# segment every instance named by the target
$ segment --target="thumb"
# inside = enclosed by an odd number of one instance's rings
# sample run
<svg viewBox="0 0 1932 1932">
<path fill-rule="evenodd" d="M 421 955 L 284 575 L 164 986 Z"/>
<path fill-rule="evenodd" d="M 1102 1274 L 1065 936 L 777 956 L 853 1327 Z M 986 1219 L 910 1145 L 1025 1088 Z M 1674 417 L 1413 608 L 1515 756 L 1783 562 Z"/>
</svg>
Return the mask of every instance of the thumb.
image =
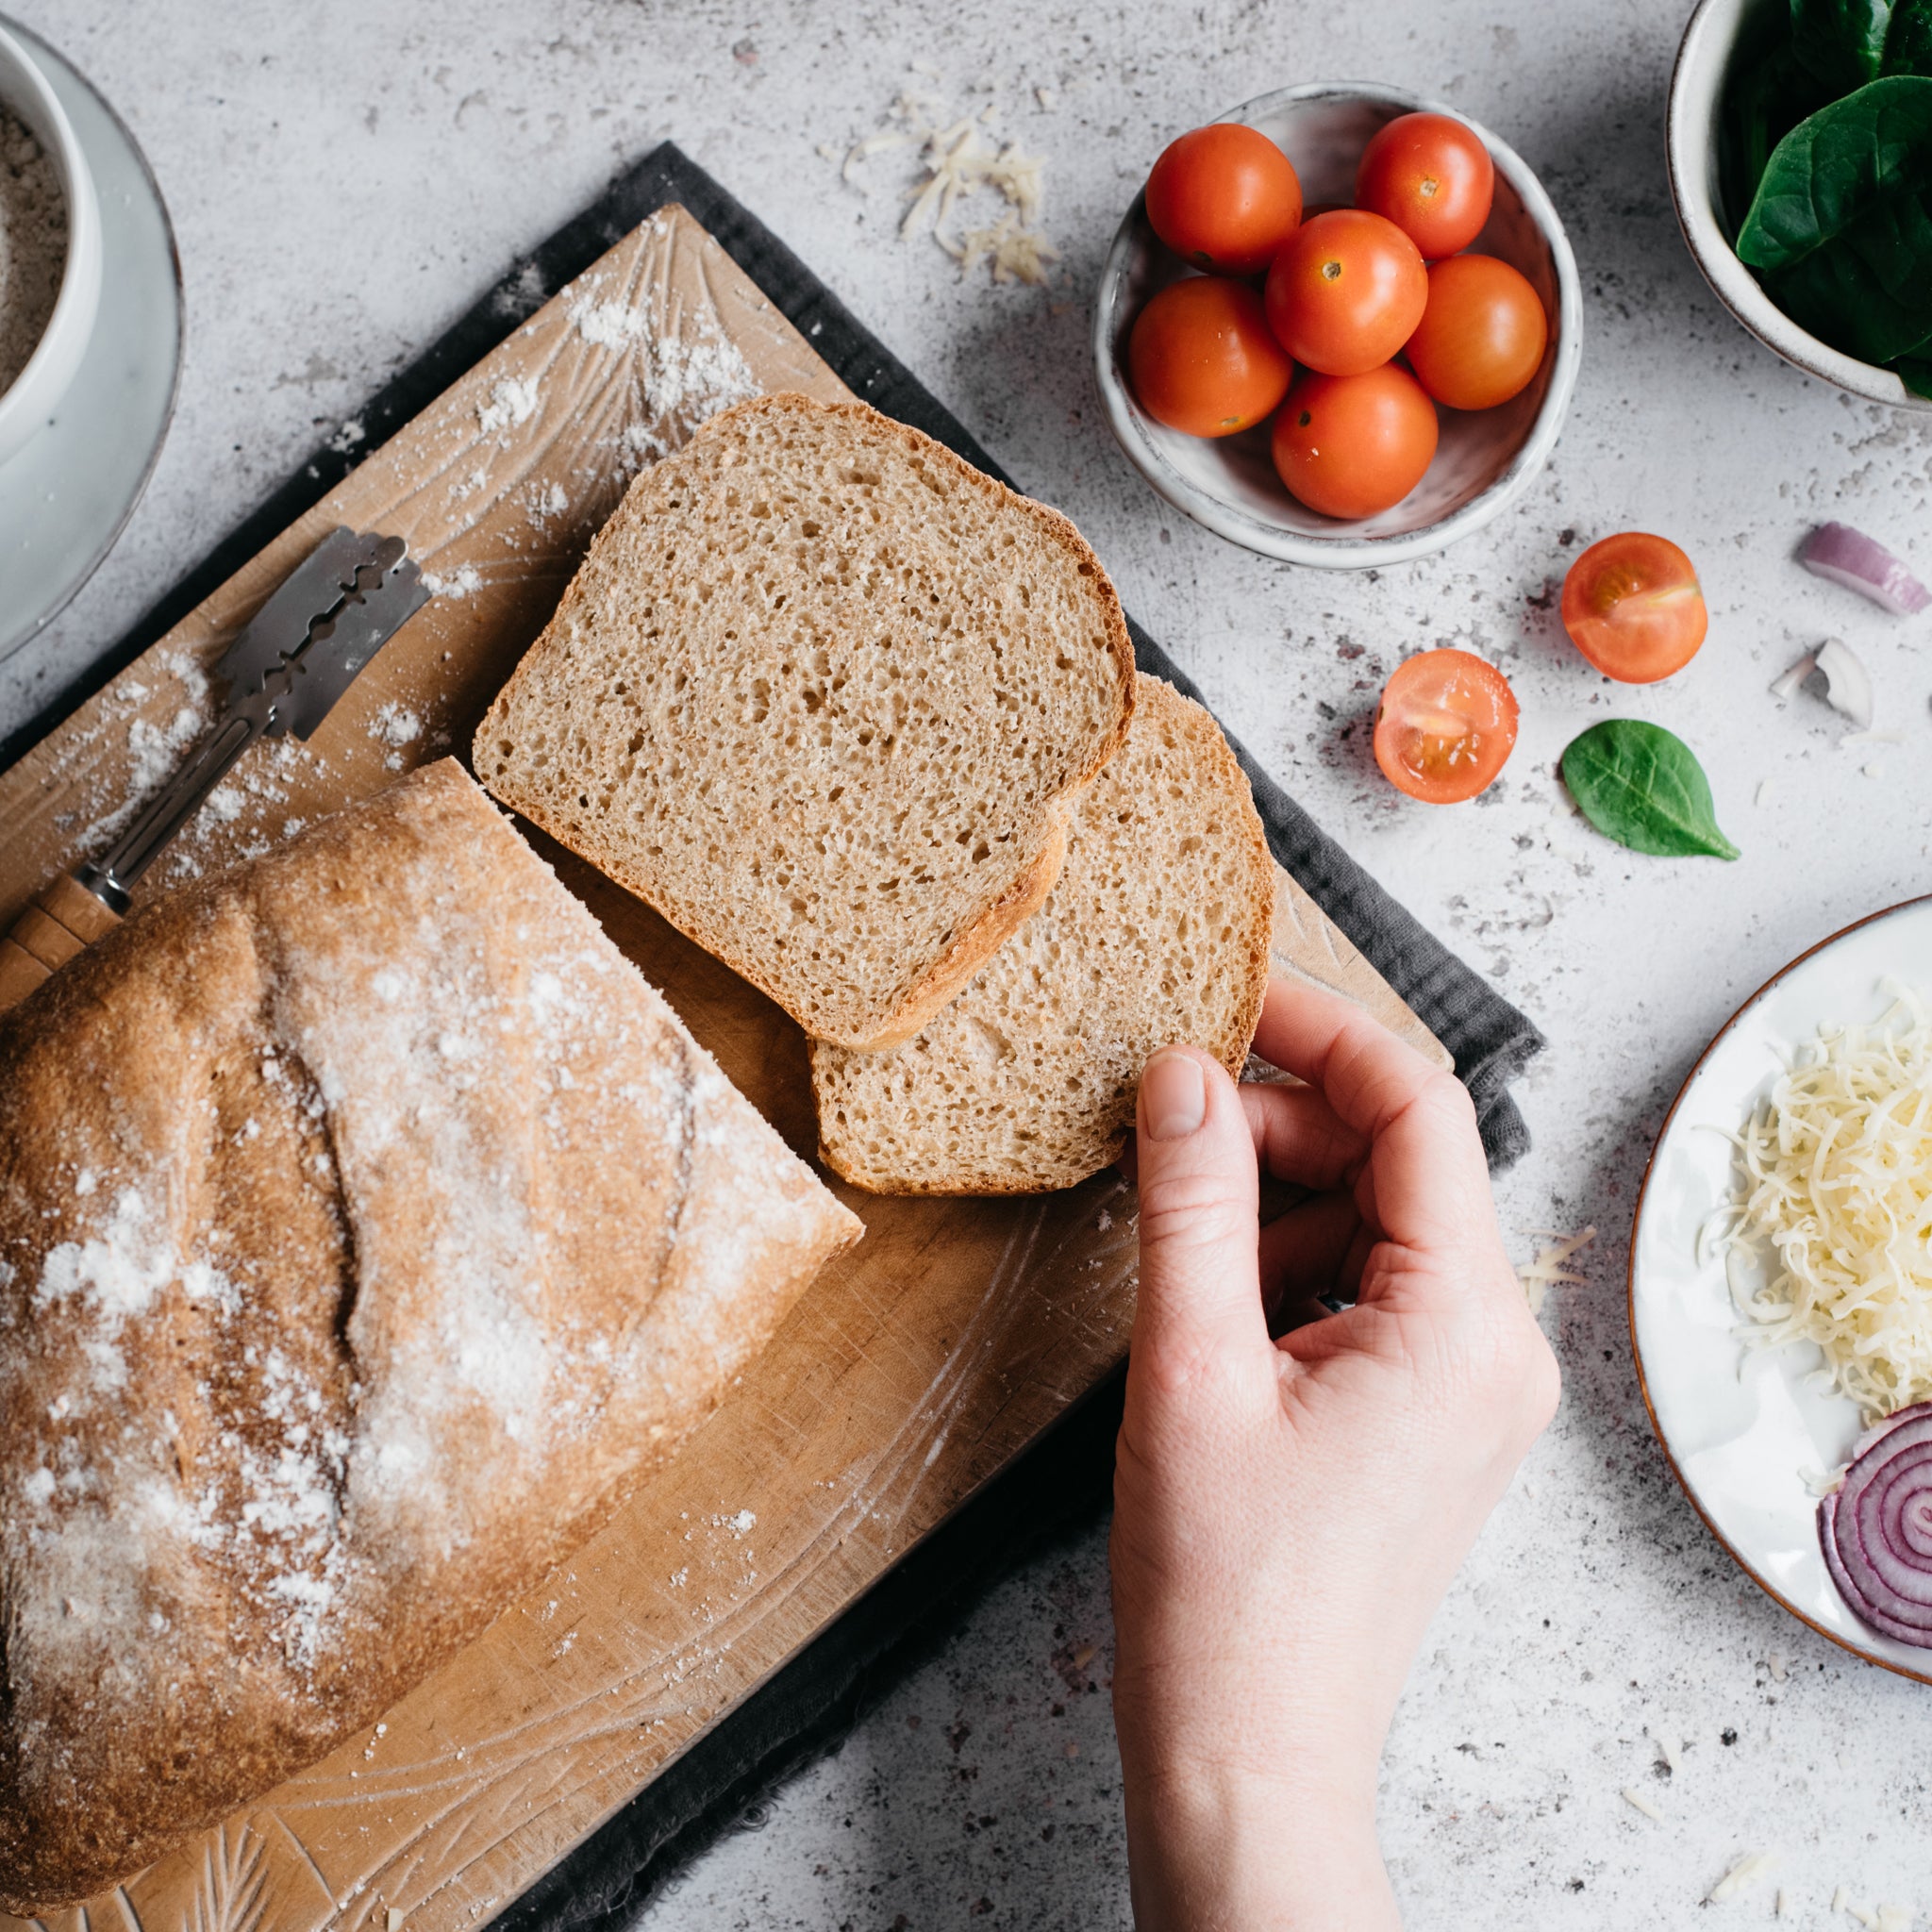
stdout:
<svg viewBox="0 0 1932 1932">
<path fill-rule="evenodd" d="M 1145 1063 L 1139 1095 L 1137 1143 L 1141 1265 L 1132 1353 L 1163 1382 L 1189 1380 L 1213 1359 L 1269 1349 L 1258 1279 L 1258 1181 L 1253 1136 L 1234 1083 L 1218 1061 L 1195 1047 L 1179 1045 L 1160 1049 Z"/>
</svg>

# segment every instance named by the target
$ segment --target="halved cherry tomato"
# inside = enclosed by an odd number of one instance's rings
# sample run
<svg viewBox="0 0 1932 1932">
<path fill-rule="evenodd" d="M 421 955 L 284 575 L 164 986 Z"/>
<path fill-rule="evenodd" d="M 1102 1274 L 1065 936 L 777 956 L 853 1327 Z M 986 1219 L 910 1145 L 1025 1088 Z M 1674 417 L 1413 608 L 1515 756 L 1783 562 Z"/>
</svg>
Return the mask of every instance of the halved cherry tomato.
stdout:
<svg viewBox="0 0 1932 1932">
<path fill-rule="evenodd" d="M 1423 319 L 1405 346 L 1406 357 L 1424 389 L 1440 403 L 1460 409 L 1488 409 L 1518 394 L 1531 380 L 1541 365 L 1548 337 L 1547 316 L 1534 288 L 1517 269 L 1494 257 L 1464 253 L 1434 263 L 1428 269 L 1428 297 Z"/>
<path fill-rule="evenodd" d="M 1493 194 L 1493 163 L 1482 140 L 1465 125 L 1446 115 L 1420 112 L 1404 115 L 1387 124 L 1370 141 L 1357 165 L 1356 204 L 1384 216 L 1407 232 L 1424 258 L 1432 260 L 1455 255 L 1474 242 L 1487 222 Z"/>
<path fill-rule="evenodd" d="M 1400 664 L 1386 684 L 1376 713 L 1373 746 L 1378 765 L 1392 784 L 1411 797 L 1431 804 L 1457 803 L 1475 796 L 1495 778 L 1512 752 L 1518 729 L 1519 706 L 1503 673 L 1472 653 L 1442 647 L 1424 652 Z"/>
<path fill-rule="evenodd" d="M 1359 375 L 1381 365 L 1397 353 L 1424 315 L 1428 283 L 1422 258 L 1411 240 L 1384 217 L 1359 209 L 1335 209 L 1302 224 L 1281 250 L 1269 272 L 1265 292 L 1268 319 L 1281 343 L 1296 362 L 1331 375 Z"/>
<path fill-rule="evenodd" d="M 1196 267 L 1214 273 L 1247 276 L 1263 272 L 1301 220 L 1302 195 L 1297 175 L 1282 149 L 1250 126 L 1219 123 L 1178 137 L 1158 158 L 1146 183 L 1145 203 L 1148 219 L 1161 240 Z"/>
<path fill-rule="evenodd" d="M 1420 482 L 1435 453 L 1438 436 L 1436 408 L 1413 376 L 1394 363 L 1357 375 L 1339 376 L 1304 373 L 1296 379 L 1274 424 L 1271 451 L 1278 475 L 1292 495 L 1319 514 L 1352 520 L 1371 517 L 1399 502 Z"/>
<path fill-rule="evenodd" d="M 1136 318 L 1128 341 L 1128 370 L 1136 398 L 1158 422 L 1188 434 L 1210 438 L 1229 435 L 1261 421 L 1277 406 L 1290 383 L 1293 365 L 1269 330 L 1260 298 L 1248 285 L 1220 277 L 1191 276 L 1158 292 Z"/>
<path fill-rule="evenodd" d="M 1658 681 L 1680 670 L 1697 653 L 1707 632 L 1707 610 L 1693 566 L 1679 546 L 1658 536 L 1626 531 L 1597 541 L 1578 557 L 1566 576 L 1560 604 L 1563 624 L 1576 648 L 1598 671 L 1618 681 L 1641 684 Z"/>
</svg>

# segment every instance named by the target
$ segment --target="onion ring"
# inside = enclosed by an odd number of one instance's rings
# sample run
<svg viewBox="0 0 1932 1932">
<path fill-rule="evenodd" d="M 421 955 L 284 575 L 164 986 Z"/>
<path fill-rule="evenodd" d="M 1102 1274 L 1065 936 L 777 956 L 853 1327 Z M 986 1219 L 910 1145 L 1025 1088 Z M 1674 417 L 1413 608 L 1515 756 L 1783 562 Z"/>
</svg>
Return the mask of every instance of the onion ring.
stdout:
<svg viewBox="0 0 1932 1932">
<path fill-rule="evenodd" d="M 1821 1500 L 1818 1531 L 1826 1565 L 1849 1607 L 1866 1624 L 1908 1645 L 1932 1649 L 1932 1403 L 1920 1403 L 1902 1409 L 1861 1438 L 1840 1488 Z"/>
</svg>

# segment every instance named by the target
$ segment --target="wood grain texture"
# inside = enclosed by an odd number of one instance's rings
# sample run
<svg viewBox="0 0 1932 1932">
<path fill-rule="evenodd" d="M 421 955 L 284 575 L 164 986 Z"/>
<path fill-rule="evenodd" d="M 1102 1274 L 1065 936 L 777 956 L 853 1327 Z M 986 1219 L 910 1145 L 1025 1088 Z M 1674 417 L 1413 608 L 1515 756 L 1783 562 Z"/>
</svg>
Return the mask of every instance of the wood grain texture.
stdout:
<svg viewBox="0 0 1932 1932">
<path fill-rule="evenodd" d="M 1136 1224 L 1126 1185 L 1109 1174 L 1060 1194 L 1019 1200 L 884 1200 L 839 1189 L 869 1228 L 860 1247 L 827 1269 L 735 1392 L 678 1457 L 588 1546 L 370 1730 L 122 1889 L 42 1922 L 64 1932 L 115 1925 L 158 1932 L 384 1926 L 392 1908 L 419 1932 L 482 1924 L 811 1638 L 1122 1357 L 1132 1317 Z M 400 533 L 446 590 L 387 647 L 310 743 L 257 748 L 147 881 L 143 893 L 276 841 L 295 825 L 382 788 L 397 772 L 458 747 L 541 624 L 636 462 L 681 441 L 732 350 L 760 388 L 846 393 L 796 332 L 683 210 L 666 209 L 622 242 L 0 781 L 0 931 L 54 873 L 104 847 L 137 798 L 160 784 L 210 712 L 205 670 L 282 575 L 335 523 Z M 791 1145 L 808 1155 L 816 1138 L 804 1038 L 786 1015 L 624 891 L 540 838 L 538 846 Z M 1311 905 L 1297 903 L 1283 963 L 1350 992 L 1392 1024 L 1420 1024 Z"/>
</svg>

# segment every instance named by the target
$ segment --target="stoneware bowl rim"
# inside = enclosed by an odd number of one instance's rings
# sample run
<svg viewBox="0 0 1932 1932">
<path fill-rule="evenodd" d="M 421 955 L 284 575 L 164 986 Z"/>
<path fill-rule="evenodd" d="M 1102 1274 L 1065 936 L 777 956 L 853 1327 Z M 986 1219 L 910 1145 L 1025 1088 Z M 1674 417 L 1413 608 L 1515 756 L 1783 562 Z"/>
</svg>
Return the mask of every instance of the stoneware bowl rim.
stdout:
<svg viewBox="0 0 1932 1932">
<path fill-rule="evenodd" d="M 1736 254 L 1716 200 L 1712 132 L 1720 96 L 1732 55 L 1755 0 L 1700 0 L 1684 34 L 1674 69 L 1667 108 L 1667 164 L 1674 205 L 1688 247 L 1702 275 L 1734 319 L 1751 335 L 1794 367 L 1861 398 L 1910 410 L 1932 410 L 1932 400 L 1913 394 L 1892 372 L 1857 359 L 1824 343 L 1780 311 Z"/>
<path fill-rule="evenodd" d="M 68 214 L 68 242 L 59 292 L 38 343 L 9 386 L 0 393 L 0 463 L 15 454 L 57 408 L 78 368 L 93 328 L 101 283 L 100 217 L 91 170 L 67 114 L 25 46 L 0 25 L 0 103 L 19 114 L 46 145 L 60 180 Z"/>
<path fill-rule="evenodd" d="M 1258 95 L 1216 117 L 1221 122 L 1254 122 L 1288 108 L 1336 101 L 1359 101 L 1403 112 L 1434 111 L 1457 119 L 1484 140 L 1499 175 L 1507 179 L 1549 253 L 1557 299 L 1553 322 L 1554 356 L 1544 396 L 1519 446 L 1485 487 L 1448 514 L 1414 529 L 1366 537 L 1339 523 L 1333 536 L 1270 522 L 1181 473 L 1153 438 L 1124 380 L 1114 346 L 1123 333 L 1122 305 L 1128 275 L 1143 246 L 1143 192 L 1126 209 L 1103 268 L 1095 308 L 1092 344 L 1097 381 L 1109 425 L 1128 458 L 1158 494 L 1204 526 L 1250 550 L 1286 561 L 1333 569 L 1363 569 L 1384 566 L 1436 553 L 1487 525 L 1524 493 L 1555 446 L 1575 383 L 1581 357 L 1582 308 L 1578 271 L 1561 221 L 1536 175 L 1507 143 L 1458 108 L 1397 87 L 1367 82 L 1312 81 Z"/>
</svg>

